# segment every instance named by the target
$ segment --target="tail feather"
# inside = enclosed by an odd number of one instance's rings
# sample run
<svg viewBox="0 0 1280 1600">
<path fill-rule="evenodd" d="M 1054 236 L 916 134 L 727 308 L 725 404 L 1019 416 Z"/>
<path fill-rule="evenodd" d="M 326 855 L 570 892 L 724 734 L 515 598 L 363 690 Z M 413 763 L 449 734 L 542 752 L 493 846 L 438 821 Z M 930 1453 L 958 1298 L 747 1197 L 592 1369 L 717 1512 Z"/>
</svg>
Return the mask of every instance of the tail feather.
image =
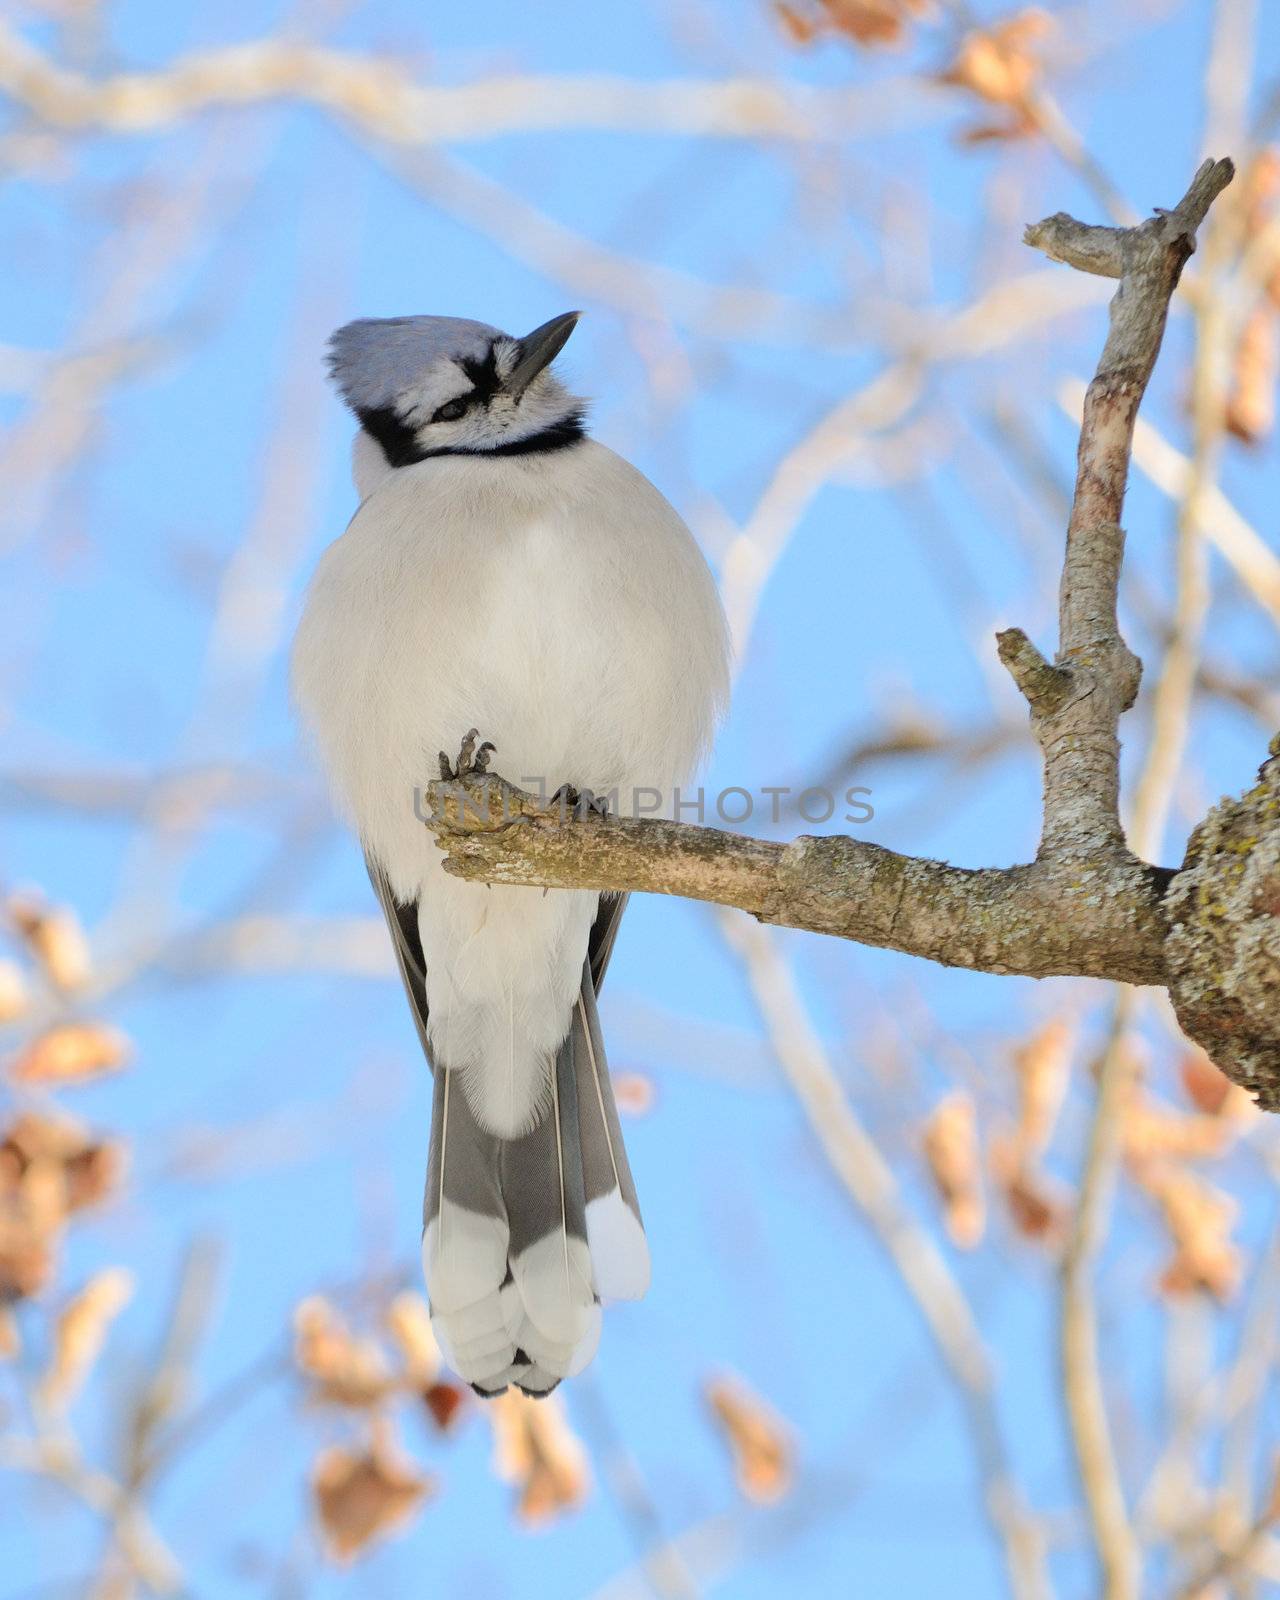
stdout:
<svg viewBox="0 0 1280 1600">
<path fill-rule="evenodd" d="M 577 1081 L 581 1150 L 586 1200 L 586 1228 L 597 1292 L 603 1300 L 640 1299 L 647 1290 L 650 1277 L 650 1260 L 638 1199 L 625 1148 L 601 1034 L 589 961 L 584 972 L 570 1035 Z"/>
<path fill-rule="evenodd" d="M 455 1368 L 471 1381 L 483 1382 L 505 1371 L 511 1361 L 513 1327 L 519 1316 L 519 1305 L 500 1293 L 508 1274 L 509 1228 L 499 1181 L 500 1141 L 480 1129 L 451 1072 L 438 1070 L 433 1098 L 432 1131 L 424 1205 L 423 1258 L 436 1334 Z"/>
<path fill-rule="evenodd" d="M 502 1187 L 510 1223 L 510 1264 L 525 1310 L 521 1347 L 533 1362 L 559 1377 L 578 1369 L 574 1356 L 586 1345 L 584 1365 L 598 1338 L 599 1311 L 586 1232 L 585 1198 L 572 1030 L 557 1054 L 552 1073 L 550 1110 L 538 1127 L 521 1139 L 504 1142 L 502 1154 Z"/>
<path fill-rule="evenodd" d="M 447 1065 L 440 1037 L 429 1032 L 425 965 L 417 906 L 398 902 L 381 867 L 370 857 L 368 870 L 383 907 L 422 1046 L 435 1073 L 431 1135 L 424 1209 L 423 1255 L 433 1326 L 443 1354 L 453 1368 L 483 1395 L 496 1394 L 513 1382 L 532 1395 L 544 1394 L 588 1364 L 600 1339 L 600 1299 L 638 1298 L 648 1285 L 649 1259 L 636 1193 L 622 1138 L 599 1026 L 596 999 L 626 897 L 602 896 L 566 1037 L 548 1067 L 543 1111 L 531 1131 L 509 1138 L 486 1131 L 473 1104 L 475 1062 L 461 1069 Z"/>
</svg>

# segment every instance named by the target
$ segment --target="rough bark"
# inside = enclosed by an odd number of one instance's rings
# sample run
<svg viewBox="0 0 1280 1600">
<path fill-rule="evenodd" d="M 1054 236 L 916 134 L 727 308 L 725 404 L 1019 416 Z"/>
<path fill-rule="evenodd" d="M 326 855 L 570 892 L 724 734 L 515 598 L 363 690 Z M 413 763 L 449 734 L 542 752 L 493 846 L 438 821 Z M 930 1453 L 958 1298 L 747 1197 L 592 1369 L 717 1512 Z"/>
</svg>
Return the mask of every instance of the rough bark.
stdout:
<svg viewBox="0 0 1280 1600">
<path fill-rule="evenodd" d="M 1167 900 L 1170 933 L 1167 942 L 1169 993 L 1183 1031 L 1204 1045 L 1220 1068 L 1249 1091 L 1266 1110 L 1280 1110 L 1280 734 L 1273 740 L 1257 784 L 1239 799 L 1224 798 L 1192 833 L 1183 866 L 1173 881 Z"/>
<path fill-rule="evenodd" d="M 662 893 L 739 907 L 767 923 L 829 934 L 974 970 L 1035 976 L 1082 974 L 1148 985 L 1164 983 L 1162 893 L 1169 874 L 1130 859 L 1047 859 L 1002 869 L 968 869 L 899 854 L 869 842 L 841 836 L 804 836 L 784 844 L 662 819 L 588 815 L 578 819 L 491 774 L 429 785 L 434 830 L 448 851 L 446 868 L 459 877 L 502 884 Z"/>
<path fill-rule="evenodd" d="M 970 869 L 901 854 L 849 837 L 802 837 L 784 844 L 658 819 L 572 815 L 485 773 L 429 785 L 429 824 L 447 852 L 446 869 L 466 879 L 517 885 L 667 893 L 739 907 L 767 923 L 817 931 L 977 970 L 1036 976 L 1067 974 L 1169 986 L 1183 1026 L 1266 1105 L 1280 1108 L 1280 1025 L 1271 1021 L 1280 989 L 1280 747 L 1258 786 L 1239 802 L 1223 802 L 1197 830 L 1181 873 L 1147 864 L 1128 850 L 1119 810 L 1119 719 L 1135 699 L 1142 667 L 1118 632 L 1117 595 L 1124 545 L 1121 520 L 1135 420 L 1160 348 L 1169 302 L 1210 205 L 1234 175 L 1231 162 L 1206 161 L 1179 205 L 1129 229 L 1091 227 L 1060 214 L 1027 228 L 1026 242 L 1080 270 L 1117 278 L 1108 337 L 1084 403 L 1074 497 L 1067 530 L 1059 604 L 1059 645 L 1052 662 L 1016 627 L 997 636 L 998 653 L 1025 697 L 1043 760 L 1043 828 L 1035 861 L 1010 868 Z"/>
</svg>

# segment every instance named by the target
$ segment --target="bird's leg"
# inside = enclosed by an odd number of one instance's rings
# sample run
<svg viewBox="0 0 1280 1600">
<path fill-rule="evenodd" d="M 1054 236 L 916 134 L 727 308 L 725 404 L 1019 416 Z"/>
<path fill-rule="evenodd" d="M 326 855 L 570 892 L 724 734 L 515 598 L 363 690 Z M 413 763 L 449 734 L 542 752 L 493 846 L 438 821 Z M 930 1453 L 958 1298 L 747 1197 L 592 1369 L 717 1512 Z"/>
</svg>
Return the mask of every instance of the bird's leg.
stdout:
<svg viewBox="0 0 1280 1600">
<path fill-rule="evenodd" d="M 579 791 L 574 785 L 565 783 L 550 798 L 548 805 L 556 807 L 563 821 L 570 812 L 574 818 L 580 821 L 592 816 L 603 819 L 608 816 L 608 797 L 594 795 L 590 790 Z"/>
<path fill-rule="evenodd" d="M 468 731 L 463 740 L 456 760 L 451 763 L 445 752 L 441 751 L 438 756 L 441 779 L 445 781 L 459 781 L 471 775 L 484 775 L 488 770 L 490 755 L 496 748 L 490 740 L 476 745 L 480 735 L 475 727 Z"/>
</svg>

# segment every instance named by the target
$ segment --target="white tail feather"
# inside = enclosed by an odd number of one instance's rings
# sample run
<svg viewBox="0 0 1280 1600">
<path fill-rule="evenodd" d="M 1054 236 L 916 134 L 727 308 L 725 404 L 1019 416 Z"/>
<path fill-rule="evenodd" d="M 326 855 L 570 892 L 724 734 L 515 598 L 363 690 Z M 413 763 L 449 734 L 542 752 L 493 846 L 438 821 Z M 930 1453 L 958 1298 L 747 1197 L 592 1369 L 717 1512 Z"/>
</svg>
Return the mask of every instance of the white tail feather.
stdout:
<svg viewBox="0 0 1280 1600">
<path fill-rule="evenodd" d="M 647 1291 L 650 1280 L 650 1255 L 643 1227 L 618 1189 L 586 1204 L 586 1229 L 597 1293 L 604 1300 L 639 1300 Z"/>
</svg>

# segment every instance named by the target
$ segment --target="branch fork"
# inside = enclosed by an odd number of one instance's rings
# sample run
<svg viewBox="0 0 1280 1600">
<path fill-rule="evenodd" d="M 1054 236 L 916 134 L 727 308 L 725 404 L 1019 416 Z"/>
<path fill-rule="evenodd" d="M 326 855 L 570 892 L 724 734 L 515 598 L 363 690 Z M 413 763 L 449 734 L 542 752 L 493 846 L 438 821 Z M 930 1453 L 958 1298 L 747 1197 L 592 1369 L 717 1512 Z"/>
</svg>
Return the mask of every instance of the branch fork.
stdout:
<svg viewBox="0 0 1280 1600">
<path fill-rule="evenodd" d="M 1051 660 L 1016 626 L 997 635 L 997 652 L 1026 701 L 1043 758 L 1043 828 L 1035 861 L 1014 867 L 970 869 L 903 855 L 851 836 L 802 837 L 785 844 L 658 818 L 569 813 L 480 769 L 429 786 L 429 826 L 445 854 L 446 871 L 472 881 L 573 889 L 667 893 L 741 908 L 766 923 L 817 931 L 976 970 L 1037 976 L 1065 974 L 1167 986 L 1186 1030 L 1265 1103 L 1280 1107 L 1280 1027 L 1270 1021 L 1265 973 L 1252 985 L 1230 976 L 1250 964 L 1280 971 L 1280 843 L 1280 756 L 1268 764 L 1262 785 L 1243 800 L 1248 826 L 1228 806 L 1197 833 L 1182 874 L 1146 863 L 1129 850 L 1119 816 L 1119 721 L 1137 695 L 1142 666 L 1118 630 L 1117 597 L 1124 547 L 1122 516 L 1134 423 L 1161 345 L 1168 306 L 1208 208 L 1233 176 L 1229 160 L 1204 163 L 1179 204 L 1130 229 L 1090 227 L 1060 213 L 1028 228 L 1027 241 L 1057 261 L 1118 280 L 1106 343 L 1085 401 L 1060 588 L 1058 648 Z M 1206 980 L 1206 950 L 1228 948 L 1218 980 Z M 1241 860 L 1262 838 L 1255 872 L 1243 874 Z M 1246 886 L 1233 899 L 1224 871 Z"/>
<path fill-rule="evenodd" d="M 1179 204 L 1132 228 L 1096 227 L 1059 213 L 1027 228 L 1025 242 L 1082 271 L 1120 279 L 1111 304 L 1109 336 L 1084 402 L 1073 503 L 1068 525 L 1059 601 L 1059 649 L 1051 665 L 1020 629 L 998 635 L 998 653 L 1030 707 L 1033 730 L 1044 755 L 1044 817 L 1039 859 L 1092 860 L 1111 863 L 1126 876 L 1138 864 L 1126 845 L 1119 812 L 1119 718 L 1136 700 L 1142 665 L 1119 634 L 1117 596 L 1125 542 L 1121 522 L 1135 420 L 1161 346 L 1168 305 L 1210 205 L 1234 175 L 1230 160 L 1205 161 Z"/>
</svg>

